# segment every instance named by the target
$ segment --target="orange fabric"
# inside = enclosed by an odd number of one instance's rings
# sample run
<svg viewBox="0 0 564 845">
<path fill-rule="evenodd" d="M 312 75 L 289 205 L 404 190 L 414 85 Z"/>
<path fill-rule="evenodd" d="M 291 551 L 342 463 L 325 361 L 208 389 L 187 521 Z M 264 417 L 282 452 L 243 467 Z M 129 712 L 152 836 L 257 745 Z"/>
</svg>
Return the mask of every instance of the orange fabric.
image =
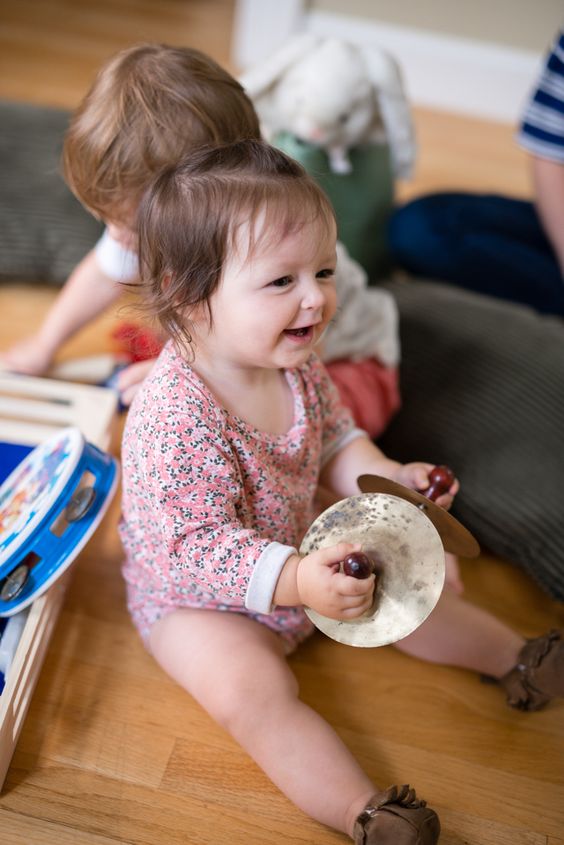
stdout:
<svg viewBox="0 0 564 845">
<path fill-rule="evenodd" d="M 366 431 L 373 439 L 381 435 L 401 405 L 399 386 L 399 372 L 397 367 L 385 367 L 373 357 L 359 361 L 343 360 L 326 363 L 326 368 L 340 395 L 342 401 L 352 412 L 356 425 Z"/>
</svg>

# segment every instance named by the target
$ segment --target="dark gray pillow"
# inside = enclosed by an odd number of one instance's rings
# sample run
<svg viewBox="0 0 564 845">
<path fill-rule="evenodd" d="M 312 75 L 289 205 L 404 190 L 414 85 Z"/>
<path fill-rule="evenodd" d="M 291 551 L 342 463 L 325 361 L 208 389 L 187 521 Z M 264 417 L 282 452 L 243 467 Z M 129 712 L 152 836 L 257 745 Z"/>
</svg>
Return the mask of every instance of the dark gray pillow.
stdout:
<svg viewBox="0 0 564 845">
<path fill-rule="evenodd" d="M 69 112 L 25 104 L 0 101 L 0 280 L 44 282 L 62 284 L 74 267 L 91 248 L 101 234 L 102 225 L 85 211 L 64 183 L 60 171 L 60 158 L 64 134 L 69 120 Z"/>
<path fill-rule="evenodd" d="M 462 483 L 452 511 L 474 534 L 483 547 L 522 566 L 552 598 L 564 599 L 564 322 L 557 318 L 539 316 L 529 309 L 434 283 L 411 281 L 387 285 L 399 305 L 402 354 L 401 373 L 402 409 L 381 440 L 382 449 L 399 460 L 423 460 L 450 465 Z"/>
</svg>

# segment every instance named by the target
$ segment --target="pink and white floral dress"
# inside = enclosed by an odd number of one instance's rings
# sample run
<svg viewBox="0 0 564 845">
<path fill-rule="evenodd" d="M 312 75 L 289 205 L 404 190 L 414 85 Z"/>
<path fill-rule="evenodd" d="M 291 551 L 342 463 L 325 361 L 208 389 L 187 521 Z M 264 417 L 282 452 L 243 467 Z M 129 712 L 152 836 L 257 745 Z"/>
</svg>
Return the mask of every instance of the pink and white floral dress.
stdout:
<svg viewBox="0 0 564 845">
<path fill-rule="evenodd" d="M 314 498 L 322 465 L 355 437 L 365 434 L 354 426 L 350 413 L 341 405 L 336 391 L 320 361 L 313 355 L 303 367 L 285 372 L 294 400 L 294 420 L 287 434 L 280 435 L 264 433 L 223 409 L 205 384 L 169 342 L 132 405 L 125 428 L 122 452 L 123 474 L 123 497 L 120 533 L 126 554 L 123 572 L 127 584 L 128 606 L 135 624 L 146 643 L 154 621 L 180 607 L 213 609 L 247 614 L 281 634 L 288 651 L 311 633 L 313 627 L 301 607 L 273 607 L 272 600 L 279 574 L 289 556 L 294 553 L 315 516 Z"/>
</svg>

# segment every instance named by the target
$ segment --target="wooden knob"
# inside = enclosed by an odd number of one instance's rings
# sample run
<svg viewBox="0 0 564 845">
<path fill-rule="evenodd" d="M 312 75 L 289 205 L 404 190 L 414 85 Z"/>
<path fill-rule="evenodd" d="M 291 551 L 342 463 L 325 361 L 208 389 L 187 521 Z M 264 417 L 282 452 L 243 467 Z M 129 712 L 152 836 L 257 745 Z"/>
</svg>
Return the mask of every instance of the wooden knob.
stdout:
<svg viewBox="0 0 564 845">
<path fill-rule="evenodd" d="M 359 579 L 367 579 L 375 570 L 374 565 L 370 558 L 365 554 L 361 552 L 353 552 L 346 557 L 341 563 L 344 574 Z"/>
<path fill-rule="evenodd" d="M 438 465 L 433 468 L 429 474 L 429 487 L 422 493 L 433 502 L 440 496 L 448 492 L 455 479 L 455 475 L 450 468 L 444 465 Z"/>
</svg>

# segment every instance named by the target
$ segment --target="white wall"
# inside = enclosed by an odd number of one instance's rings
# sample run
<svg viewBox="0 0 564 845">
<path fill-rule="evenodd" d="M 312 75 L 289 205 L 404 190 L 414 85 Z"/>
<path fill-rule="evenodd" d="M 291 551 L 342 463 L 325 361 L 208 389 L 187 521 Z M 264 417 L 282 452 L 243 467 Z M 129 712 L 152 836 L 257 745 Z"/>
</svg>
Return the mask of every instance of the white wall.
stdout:
<svg viewBox="0 0 564 845">
<path fill-rule="evenodd" d="M 557 27 L 564 19 L 564 5 L 561 0 L 443 0 L 347 0 L 314 0 L 308 3 L 297 0 L 238 0 L 233 48 L 235 65 L 242 68 L 261 61 L 293 33 L 302 30 L 341 37 L 354 42 L 379 44 L 393 54 L 400 63 L 408 95 L 414 104 L 515 124 L 541 66 L 543 54 Z"/>
<path fill-rule="evenodd" d="M 451 36 L 536 52 L 543 51 L 554 32 L 564 22 L 564 3 L 560 0 L 422 0 L 335 0 L 312 0 L 308 5 L 308 11 L 345 14 L 383 23 L 425 31 L 432 34 Z"/>
</svg>

